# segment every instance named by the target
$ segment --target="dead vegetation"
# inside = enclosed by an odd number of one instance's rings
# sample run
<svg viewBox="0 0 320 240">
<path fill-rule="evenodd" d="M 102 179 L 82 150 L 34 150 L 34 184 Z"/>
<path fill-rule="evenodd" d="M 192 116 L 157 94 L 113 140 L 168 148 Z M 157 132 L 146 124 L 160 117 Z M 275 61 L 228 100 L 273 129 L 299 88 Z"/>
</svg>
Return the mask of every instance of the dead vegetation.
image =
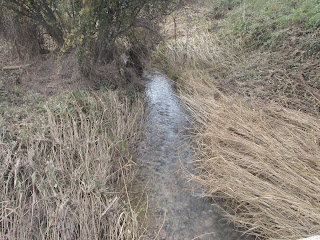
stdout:
<svg viewBox="0 0 320 240">
<path fill-rule="evenodd" d="M 182 93 L 182 98 L 192 114 L 195 123 L 194 128 L 196 132 L 195 141 L 197 145 L 197 161 L 200 175 L 191 177 L 196 181 L 207 188 L 207 195 L 216 199 L 223 199 L 229 220 L 235 222 L 237 226 L 247 229 L 246 233 L 268 239 L 293 239 L 320 234 L 320 210 L 320 183 L 319 178 L 320 166 L 319 157 L 320 121 L 316 118 L 297 111 L 285 109 L 276 105 L 270 105 L 262 108 L 258 106 L 254 107 L 243 103 L 229 100 L 218 90 L 214 93 L 216 100 L 212 95 L 214 86 L 202 85 L 202 92 L 199 85 L 191 94 Z M 211 91 L 206 90 L 209 86 Z"/>
<path fill-rule="evenodd" d="M 320 86 L 319 82 L 320 74 L 320 64 L 317 56 L 309 56 L 306 49 L 301 44 L 311 43 L 318 39 L 318 35 L 308 36 L 301 36 L 298 41 L 296 35 L 286 38 L 286 43 L 274 50 L 268 51 L 261 51 L 249 52 L 242 44 L 241 39 L 235 39 L 225 36 L 222 38 L 211 33 L 205 29 L 197 28 L 197 36 L 187 37 L 187 33 L 183 34 L 178 42 L 171 40 L 167 46 L 160 45 L 155 60 L 166 66 L 177 65 L 200 70 L 208 77 L 208 81 L 213 82 L 218 89 L 227 95 L 236 99 L 240 98 L 245 101 L 254 101 L 263 104 L 274 102 L 288 108 L 306 112 L 315 116 L 319 116 L 320 112 L 320 100 L 319 96 Z M 169 68 L 162 66 L 166 71 Z M 289 32 L 282 33 L 291 35 Z"/>
<path fill-rule="evenodd" d="M 108 63 L 88 61 L 89 71 L 83 71 L 84 64 L 79 65 L 79 56 L 76 48 L 65 45 L 60 50 L 50 36 L 40 27 L 27 19 L 2 14 L 0 18 L 1 33 L 0 42 L 0 171 L 1 180 L 0 239 L 138 239 L 143 233 L 142 218 L 139 214 L 140 202 L 131 205 L 132 196 L 128 192 L 127 187 L 131 185 L 135 169 L 134 157 L 141 131 L 141 124 L 144 114 L 144 103 L 137 90 L 143 90 L 143 81 L 137 70 L 138 56 L 129 53 L 130 47 L 120 40 L 113 52 L 115 55 Z M 121 55 L 129 55 L 126 63 Z"/>
<path fill-rule="evenodd" d="M 2 81 L 9 85 L 13 84 L 27 90 L 46 96 L 52 96 L 68 91 L 80 89 L 91 89 L 96 90 L 102 87 L 106 87 L 113 90 L 117 89 L 121 91 L 141 91 L 143 88 L 143 80 L 132 66 L 128 66 L 120 59 L 115 60 L 107 65 L 98 65 L 92 66 L 88 75 L 83 75 L 77 61 L 76 51 L 63 54 L 57 54 L 53 53 L 44 55 L 39 55 L 27 61 L 22 61 L 17 59 L 9 52 L 2 52 L 3 62 L 0 63 L 0 67 L 2 71 L 3 77 Z M 6 76 L 10 75 L 13 77 L 10 81 Z"/>
<path fill-rule="evenodd" d="M 226 9 L 217 17 L 206 19 L 201 16 L 217 15 L 194 4 L 186 11 L 180 13 L 174 21 L 169 18 L 165 31 L 169 34 L 168 41 L 159 46 L 154 56 L 154 62 L 167 71 L 169 75 L 177 82 L 180 97 L 191 112 L 197 156 L 196 161 L 200 173 L 189 177 L 206 187 L 206 196 L 223 202 L 227 219 L 244 228 L 246 233 L 261 239 L 296 239 L 320 234 L 320 161 L 319 80 L 320 72 L 319 53 L 316 46 L 319 39 L 318 32 L 307 32 L 298 26 L 277 30 L 271 45 L 252 48 L 247 45 L 247 35 L 234 36 L 231 32 L 229 23 L 234 20 L 232 8 Z M 243 15 L 243 8 L 234 9 Z"/>
<path fill-rule="evenodd" d="M 1 191 L 0 204 L 0 239 L 138 239 L 143 233 L 142 225 L 136 218 L 143 219 L 139 205 L 143 200 L 133 206 L 127 188 L 132 182 L 134 167 L 134 155 L 141 131 L 141 123 L 144 113 L 144 104 L 139 92 L 144 88 L 141 76 L 144 64 L 143 60 L 159 41 L 158 24 L 163 15 L 175 8 L 171 1 L 120 1 L 109 3 L 105 1 L 86 2 L 82 1 L 0 1 L 0 161 Z"/>
<path fill-rule="evenodd" d="M 123 84 L 122 91 L 111 91 L 109 86 L 100 82 L 84 78 L 80 74 L 75 54 L 71 53 L 61 56 L 54 54 L 42 55 L 32 58 L 31 65 L 16 69 L 3 69 L 4 66 L 16 66 L 22 64 L 10 50 L 9 45 L 2 42 L 0 48 L 0 171 L 1 180 L 0 239 L 137 239 L 143 232 L 142 226 L 137 220 L 138 213 L 131 203 L 127 188 L 131 183 L 134 172 L 134 159 L 135 147 L 140 136 L 140 124 L 144 114 L 144 102 L 136 96 L 129 96 L 124 90 L 128 84 Z M 127 83 L 115 66 L 115 72 L 106 71 L 111 82 L 120 76 L 123 83 Z"/>
<path fill-rule="evenodd" d="M 144 108 L 142 102 L 138 100 L 133 103 L 125 97 L 119 97 L 118 92 L 104 91 L 93 93 L 77 91 L 62 96 L 53 98 L 35 107 L 23 104 L 7 112 L 2 112 L 0 145 L 1 151 L 1 238 L 6 239 L 30 239 L 35 238 L 52 239 L 135 239 L 141 233 L 132 207 L 126 193 L 126 186 L 131 179 L 133 166 L 132 155 L 133 149 L 139 136 L 139 124 Z"/>
</svg>

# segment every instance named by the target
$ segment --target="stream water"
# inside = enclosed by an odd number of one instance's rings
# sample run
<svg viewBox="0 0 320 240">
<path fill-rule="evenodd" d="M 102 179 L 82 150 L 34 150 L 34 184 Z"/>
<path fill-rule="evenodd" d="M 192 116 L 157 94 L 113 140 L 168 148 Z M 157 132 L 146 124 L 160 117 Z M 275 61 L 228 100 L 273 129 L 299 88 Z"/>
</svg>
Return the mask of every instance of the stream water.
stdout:
<svg viewBox="0 0 320 240">
<path fill-rule="evenodd" d="M 148 81 L 146 90 L 148 98 L 148 109 L 149 123 L 146 132 L 146 137 L 140 148 L 140 153 L 138 161 L 139 168 L 138 181 L 141 189 L 144 189 L 148 197 L 148 208 L 147 215 L 149 224 L 151 228 L 150 235 L 145 239 L 152 239 L 156 238 L 161 239 L 215 239 L 219 240 L 246 239 L 237 232 L 231 226 L 227 226 L 222 219 L 222 214 L 220 208 L 212 203 L 209 198 L 201 198 L 204 191 L 193 183 L 186 180 L 182 166 L 189 171 L 192 171 L 192 157 L 193 155 L 191 143 L 188 139 L 185 129 L 189 125 L 186 116 L 186 112 L 175 94 L 172 82 L 165 76 L 158 72 L 154 72 L 145 75 Z"/>
</svg>

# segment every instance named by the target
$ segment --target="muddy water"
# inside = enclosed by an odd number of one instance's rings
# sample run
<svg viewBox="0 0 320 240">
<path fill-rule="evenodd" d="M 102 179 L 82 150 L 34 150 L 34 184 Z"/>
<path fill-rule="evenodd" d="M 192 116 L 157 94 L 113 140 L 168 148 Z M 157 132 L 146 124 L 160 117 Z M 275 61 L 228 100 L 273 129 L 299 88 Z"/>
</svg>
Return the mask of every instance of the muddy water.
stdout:
<svg viewBox="0 0 320 240">
<path fill-rule="evenodd" d="M 159 72 L 155 72 L 144 75 L 148 79 L 147 88 L 149 123 L 146 132 L 146 138 L 141 146 L 139 159 L 138 162 L 140 171 L 138 178 L 140 188 L 145 190 L 148 197 L 148 209 L 147 214 L 150 225 L 150 234 L 146 239 L 153 239 L 157 236 L 158 239 L 217 239 L 221 240 L 228 239 L 245 239 L 231 227 L 225 225 L 221 218 L 221 210 L 208 199 L 202 198 L 203 192 L 200 188 L 187 181 L 183 175 L 182 166 L 192 172 L 192 166 L 191 162 L 193 154 L 191 144 L 187 139 L 184 129 L 188 126 L 188 122 L 185 116 L 186 113 L 175 94 L 172 82 Z M 158 231 L 160 227 L 162 231 Z"/>
</svg>

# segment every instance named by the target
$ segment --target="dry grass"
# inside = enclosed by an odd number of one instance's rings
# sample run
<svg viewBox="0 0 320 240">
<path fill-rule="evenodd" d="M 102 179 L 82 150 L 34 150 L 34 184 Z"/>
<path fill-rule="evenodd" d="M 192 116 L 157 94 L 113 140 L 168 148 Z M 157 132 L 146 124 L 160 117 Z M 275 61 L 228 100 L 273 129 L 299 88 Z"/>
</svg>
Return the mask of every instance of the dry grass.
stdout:
<svg viewBox="0 0 320 240">
<path fill-rule="evenodd" d="M 319 42 L 319 32 L 307 34 L 301 27 L 283 29 L 274 34 L 279 36 L 273 40 L 273 45 L 268 49 L 248 50 L 244 38 L 231 36 L 228 15 L 222 19 L 211 21 L 199 16 L 207 16 L 209 13 L 202 9 L 196 11 L 197 5 L 177 14 L 176 21 L 177 28 L 174 32 L 173 20 L 169 18 L 164 32 L 168 34 L 168 41 L 164 44 L 160 45 L 154 55 L 154 62 L 175 77 L 187 69 L 202 71 L 207 77 L 220 91 L 233 98 L 240 98 L 245 101 L 253 101 L 265 104 L 272 102 L 276 102 L 288 108 L 306 112 L 315 116 L 320 117 L 320 99 L 319 95 L 320 87 L 320 63 L 318 55 L 312 55 L 315 42 Z M 221 32 L 214 32 L 206 27 L 214 23 L 222 27 Z M 177 41 L 173 38 L 177 31 Z M 181 80 L 181 86 L 183 87 L 185 81 Z M 176 74 L 171 73 L 171 68 Z"/>
<path fill-rule="evenodd" d="M 261 108 L 255 108 L 236 102 L 231 102 L 216 90 L 215 95 L 216 99 L 212 96 L 214 86 L 209 87 L 211 94 L 208 93 L 208 85 L 197 86 L 198 95 L 193 90 L 191 94 L 182 93 L 182 98 L 188 107 L 194 118 L 196 135 L 194 139 L 197 145 L 197 159 L 200 175 L 191 177 L 207 189 L 207 196 L 224 200 L 228 218 L 239 226 L 247 229 L 247 233 L 269 239 L 293 239 L 320 234 L 320 150 L 319 146 L 320 134 L 320 120 L 297 111 L 285 109 L 278 106 L 269 106 Z"/>
<path fill-rule="evenodd" d="M 169 36 L 169 40 L 157 49 L 153 60 L 160 66 L 164 68 L 177 82 L 180 97 L 190 111 L 194 128 L 199 175 L 190 177 L 206 188 L 206 196 L 223 201 L 228 219 L 245 228 L 247 233 L 263 239 L 296 239 L 320 234 L 320 165 L 319 74 L 319 57 L 307 55 L 305 46 L 316 40 L 319 36 L 301 35 L 301 29 L 284 29 L 274 47 L 269 49 L 260 49 L 250 52 L 246 49 L 243 40 L 223 33 L 227 26 L 223 25 L 227 15 L 216 24 L 223 27 L 219 34 L 209 32 L 203 27 L 194 28 L 193 24 L 200 26 L 206 25 L 206 20 L 186 21 L 186 16 L 181 15 L 177 22 L 184 28 L 176 31 L 180 34 L 176 40 Z M 199 10 L 200 14 L 205 15 L 205 10 Z M 173 32 L 170 28 L 167 32 Z"/>
<path fill-rule="evenodd" d="M 133 102 L 124 97 L 120 97 L 117 92 L 105 91 L 93 93 L 77 91 L 67 94 L 32 107 L 24 105 L 12 107 L 11 102 L 8 107 L 1 108 L 2 114 L 0 119 L 1 129 L 0 135 L 1 177 L 0 218 L 1 228 L 0 233 L 1 239 L 137 239 L 141 231 L 136 219 L 136 214 L 130 204 L 126 190 L 126 185 L 131 181 L 133 165 L 132 153 L 139 136 L 139 122 L 143 114 L 143 104 L 139 99 Z"/>
</svg>

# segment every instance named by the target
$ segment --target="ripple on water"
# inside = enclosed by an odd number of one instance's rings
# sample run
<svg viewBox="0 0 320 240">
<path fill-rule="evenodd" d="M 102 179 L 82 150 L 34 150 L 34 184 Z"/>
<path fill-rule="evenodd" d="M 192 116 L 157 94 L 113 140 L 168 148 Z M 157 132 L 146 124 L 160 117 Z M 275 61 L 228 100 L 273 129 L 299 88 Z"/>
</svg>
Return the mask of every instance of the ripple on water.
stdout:
<svg viewBox="0 0 320 240">
<path fill-rule="evenodd" d="M 148 107 L 149 123 L 146 133 L 146 138 L 142 144 L 140 151 L 138 162 L 140 169 L 137 179 L 143 189 L 146 182 L 147 184 L 146 190 L 149 197 L 148 206 L 149 204 L 148 216 L 156 233 L 162 224 L 162 220 L 157 219 L 157 216 L 166 216 L 166 220 L 159 235 L 161 239 L 215 239 L 219 240 L 230 239 L 245 239 L 231 227 L 221 223 L 221 213 L 220 209 L 207 199 L 199 199 L 204 193 L 202 189 L 185 180 L 181 168 L 181 164 L 192 171 L 192 166 L 191 162 L 193 154 L 191 144 L 181 132 L 188 126 L 188 122 L 186 118 L 186 113 L 174 91 L 173 84 L 169 79 L 159 72 L 155 72 L 144 75 L 148 81 L 146 91 L 148 98 Z"/>
</svg>

